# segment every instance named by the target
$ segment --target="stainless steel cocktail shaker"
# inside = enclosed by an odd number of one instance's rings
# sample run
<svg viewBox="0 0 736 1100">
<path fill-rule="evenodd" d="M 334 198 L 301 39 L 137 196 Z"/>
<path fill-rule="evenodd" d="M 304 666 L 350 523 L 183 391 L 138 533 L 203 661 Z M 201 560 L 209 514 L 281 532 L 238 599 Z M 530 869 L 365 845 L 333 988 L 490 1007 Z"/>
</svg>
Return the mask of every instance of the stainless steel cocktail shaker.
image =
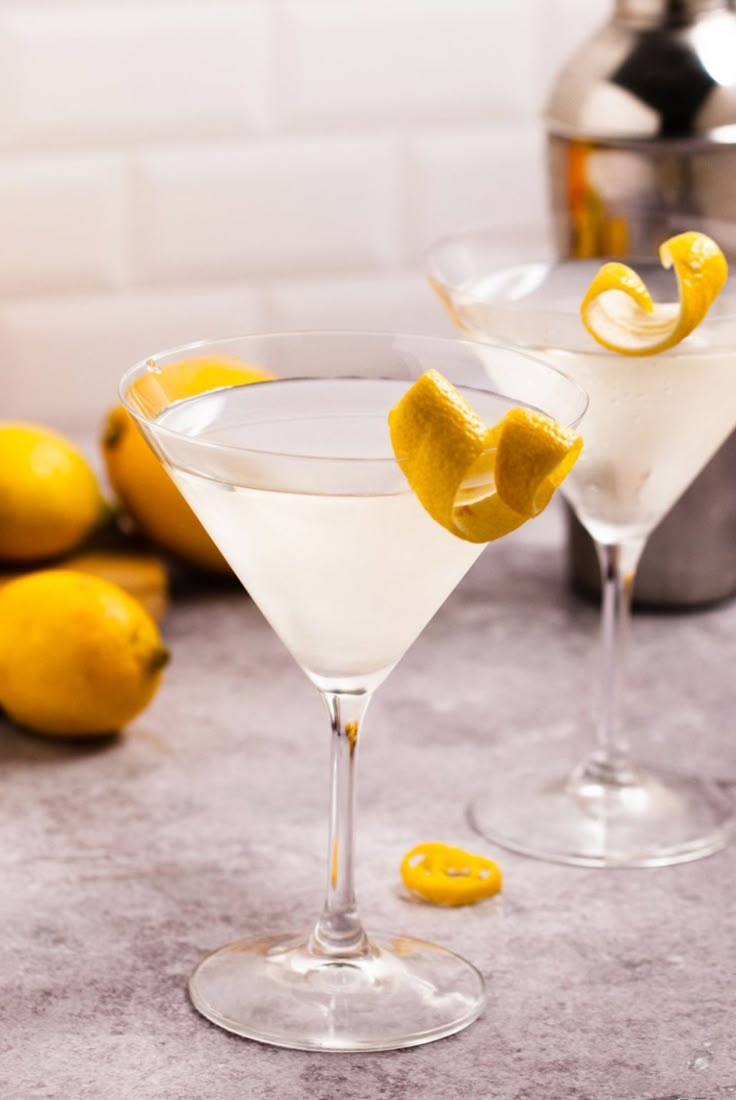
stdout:
<svg viewBox="0 0 736 1100">
<path fill-rule="evenodd" d="M 590 258 L 598 256 L 652 256 L 661 241 L 681 229 L 713 225 L 712 234 L 736 264 L 736 14 L 732 0 L 616 0 L 610 20 L 572 56 L 559 75 L 547 104 L 549 190 L 559 254 Z M 634 600 L 647 605 L 687 606 L 714 601 L 736 594 L 736 436 L 735 432 L 649 539 L 638 573 Z M 598 563 L 589 537 L 570 514 L 569 541 L 572 580 L 581 588 L 594 592 L 599 586 Z"/>
</svg>

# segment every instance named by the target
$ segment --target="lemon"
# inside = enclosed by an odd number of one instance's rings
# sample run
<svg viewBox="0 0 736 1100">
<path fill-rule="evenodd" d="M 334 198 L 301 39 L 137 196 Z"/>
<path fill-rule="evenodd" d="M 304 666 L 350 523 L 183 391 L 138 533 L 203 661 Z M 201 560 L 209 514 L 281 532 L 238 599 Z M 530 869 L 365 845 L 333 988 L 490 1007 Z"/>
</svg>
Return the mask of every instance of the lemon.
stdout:
<svg viewBox="0 0 736 1100">
<path fill-rule="evenodd" d="M 117 731 L 129 722 L 150 702 L 159 685 L 168 654 L 153 620 L 140 603 L 117 585 L 88 574 L 58 569 L 31 573 L 0 588 L 0 702 L 12 721 L 40 733 L 55 735 L 87 735 Z"/>
<path fill-rule="evenodd" d="M 130 414 L 121 404 L 110 411 L 104 427 L 101 445 L 110 484 L 126 512 L 141 532 L 154 542 L 193 565 L 205 570 L 224 573 L 229 571 L 228 565 L 156 456 L 145 441 Z M 139 378 L 135 383 L 136 399 L 143 403 L 150 415 L 154 415 L 171 402 L 224 386 L 239 385 L 265 380 L 270 377 L 266 372 L 224 359 L 205 357 L 169 364 L 156 373 Z"/>
<path fill-rule="evenodd" d="M 102 440 L 102 450 L 110 483 L 125 512 L 133 521 L 138 530 L 154 542 L 201 569 L 218 572 L 228 572 L 226 562 L 158 459 L 149 447 L 127 410 L 121 405 L 111 410 L 105 422 Z"/>
<path fill-rule="evenodd" d="M 236 358 L 222 355 L 206 355 L 178 361 L 157 367 L 155 371 L 140 375 L 131 385 L 131 393 L 146 416 L 154 416 L 175 401 L 220 388 L 264 381 L 274 376 L 262 368 L 249 365 Z"/>
<path fill-rule="evenodd" d="M 139 551 L 100 549 L 85 549 L 65 557 L 52 565 L 47 564 L 43 568 L 55 568 L 93 574 L 118 585 L 141 602 L 158 623 L 164 619 L 168 609 L 169 596 L 168 592 L 169 580 L 165 563 L 159 555 L 144 554 Z M 0 571 L 0 588 L 27 574 L 32 567 L 25 566 L 22 570 L 17 569 Z"/>
<path fill-rule="evenodd" d="M 662 352 L 678 344 L 700 324 L 725 283 L 728 272 L 727 262 L 720 248 L 711 238 L 700 232 L 689 231 L 673 237 L 663 243 L 658 251 L 664 268 L 674 267 L 678 283 L 679 303 L 654 303 L 646 285 L 636 271 L 621 262 L 610 262 L 603 265 L 593 279 L 581 303 L 581 318 L 586 328 L 598 343 L 610 350 L 629 356 L 645 356 Z"/>
<path fill-rule="evenodd" d="M 54 557 L 73 550 L 101 523 L 107 512 L 95 474 L 82 454 L 64 437 L 42 426 L 26 423 L 0 422 L 0 560 L 12 562 L 32 562 Z"/>
<path fill-rule="evenodd" d="M 140 602 L 158 624 L 162 622 L 168 610 L 169 596 L 169 578 L 165 563 L 160 556 L 138 552 L 106 550 L 95 550 L 75 554 L 64 561 L 64 567 L 75 571 L 94 575 L 117 585 Z"/>
<path fill-rule="evenodd" d="M 414 492 L 430 516 L 452 533 L 470 542 L 489 542 L 504 536 L 540 512 L 576 461 L 582 447 L 582 437 L 541 414 L 526 408 L 513 408 L 490 429 L 453 385 L 441 373 L 430 369 L 411 386 L 388 416 L 393 450 Z"/>
</svg>

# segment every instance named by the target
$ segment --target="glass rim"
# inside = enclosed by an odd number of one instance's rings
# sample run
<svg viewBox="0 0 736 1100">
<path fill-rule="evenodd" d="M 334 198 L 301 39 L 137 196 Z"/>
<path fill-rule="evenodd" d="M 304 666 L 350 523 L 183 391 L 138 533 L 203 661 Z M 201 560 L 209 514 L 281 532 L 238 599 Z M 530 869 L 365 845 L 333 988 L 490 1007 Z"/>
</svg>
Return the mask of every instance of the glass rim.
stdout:
<svg viewBox="0 0 736 1100">
<path fill-rule="evenodd" d="M 429 280 L 451 294 L 462 292 L 464 301 L 473 305 L 488 306 L 487 301 L 465 290 L 462 282 L 448 278 L 440 269 L 437 259 L 440 252 L 454 245 L 482 243 L 493 238 L 498 232 L 489 226 L 481 226 L 454 233 L 446 234 L 432 242 L 424 253 L 425 271 Z M 493 264 L 485 273 L 490 277 L 535 269 L 572 268 L 586 264 L 602 264 L 615 259 L 632 266 L 648 265 L 653 270 L 667 272 L 653 256 L 634 255 L 621 257 L 605 256 L 579 258 L 555 255 L 551 250 L 549 254 L 527 255 L 517 261 L 508 260 Z M 575 318 L 579 311 L 579 303 L 563 308 L 529 306 L 528 301 L 499 299 L 491 304 L 512 314 L 518 314 L 526 310 L 537 319 Z M 710 311 L 697 328 L 715 329 L 736 322 L 736 262 L 727 260 L 730 269 L 724 289 L 734 297 L 734 306 L 716 316 Z M 692 347 L 678 345 L 667 352 L 668 357 L 693 353 Z M 607 357 L 616 354 L 592 343 L 589 354 Z M 525 349 L 534 355 L 536 348 L 530 345 Z M 727 351 L 726 344 L 712 349 Z"/>
<path fill-rule="evenodd" d="M 328 338 L 405 340 L 456 348 L 495 348 L 532 363 L 534 367 L 559 378 L 569 391 L 576 394 L 576 414 L 566 421 L 556 420 L 566 428 L 573 429 L 580 423 L 589 405 L 588 393 L 563 370 L 530 351 L 497 341 L 480 341 L 463 337 L 441 336 L 392 330 L 313 329 L 309 330 L 275 330 L 247 333 L 236 336 L 199 340 L 169 347 L 136 362 L 124 372 L 118 385 L 118 393 L 125 409 L 134 419 L 165 438 L 193 441 L 187 433 L 161 425 L 155 417 L 147 416 L 133 406 L 126 394 L 134 380 L 148 374 L 154 374 L 161 360 L 171 361 L 205 349 L 213 349 L 226 345 L 262 340 L 271 341 L 317 337 Z M 394 465 L 402 460 L 393 455 L 381 457 L 360 457 L 305 455 L 253 447 L 233 447 L 197 438 L 196 446 L 208 449 L 314 463 L 387 464 Z M 496 389 L 461 384 L 456 387 L 462 392 L 492 395 L 529 407 L 530 402 L 501 393 Z M 246 384 L 256 386 L 275 383 L 320 381 L 329 376 L 285 376 Z M 397 381 L 389 375 L 372 375 L 376 380 Z M 221 386 L 204 393 L 216 393 L 236 386 Z M 341 377 L 361 379 L 361 374 L 347 375 Z"/>
</svg>

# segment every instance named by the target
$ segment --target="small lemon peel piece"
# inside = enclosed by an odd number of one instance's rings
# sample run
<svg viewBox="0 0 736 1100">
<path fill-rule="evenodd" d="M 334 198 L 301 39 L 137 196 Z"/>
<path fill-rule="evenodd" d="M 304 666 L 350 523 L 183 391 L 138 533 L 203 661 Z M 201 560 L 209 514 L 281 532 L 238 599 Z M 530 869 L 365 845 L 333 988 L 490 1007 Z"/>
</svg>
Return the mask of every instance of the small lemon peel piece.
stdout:
<svg viewBox="0 0 736 1100">
<path fill-rule="evenodd" d="M 476 543 L 487 543 L 506 535 L 543 510 L 576 461 L 582 447 L 582 437 L 540 413 L 523 407 L 512 407 L 495 425 L 488 427 L 462 395 L 440 372 L 430 369 L 409 388 L 389 414 L 389 431 L 394 452 L 414 493 L 433 519 L 459 538 Z"/>
<path fill-rule="evenodd" d="M 674 268 L 677 280 L 679 302 L 655 303 L 646 285 L 636 271 L 619 261 L 602 264 L 583 297 L 580 309 L 582 322 L 592 337 L 604 348 L 628 356 L 649 356 L 668 350 L 681 342 L 702 322 L 725 283 L 728 275 L 727 261 L 718 245 L 708 235 L 695 231 L 687 231 L 664 241 L 658 250 L 663 268 Z"/>
<path fill-rule="evenodd" d="M 452 907 L 474 904 L 499 892 L 502 888 L 502 874 L 497 864 L 491 860 L 439 842 L 426 842 L 416 846 L 404 855 L 400 867 L 400 873 L 404 884 L 410 892 L 433 904 Z"/>
</svg>

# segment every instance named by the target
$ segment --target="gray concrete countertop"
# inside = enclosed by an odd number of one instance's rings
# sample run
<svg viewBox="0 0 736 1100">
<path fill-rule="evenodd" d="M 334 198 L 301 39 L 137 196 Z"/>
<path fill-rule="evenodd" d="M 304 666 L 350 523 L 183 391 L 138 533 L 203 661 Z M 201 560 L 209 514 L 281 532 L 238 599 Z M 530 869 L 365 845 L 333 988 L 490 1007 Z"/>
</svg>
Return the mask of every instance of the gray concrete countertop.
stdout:
<svg viewBox="0 0 736 1100">
<path fill-rule="evenodd" d="M 720 1100 L 735 1096 L 736 846 L 698 863 L 647 871 L 604 871 L 560 867 L 494 850 L 470 831 L 463 809 L 491 769 L 533 751 L 540 738 L 556 738 L 574 756 L 590 732 L 598 610 L 569 593 L 565 585 L 559 510 L 487 550 L 377 695 L 367 720 L 359 765 L 358 890 L 364 922 L 370 928 L 405 931 L 443 943 L 475 962 L 489 981 L 489 1005 L 482 1019 L 455 1037 L 403 1052 L 351 1055 L 291 1052 L 238 1039 L 205 1022 L 189 1005 L 185 981 L 202 954 L 234 939 L 260 932 L 307 928 L 321 907 L 326 843 L 328 735 L 321 702 L 247 598 L 235 591 L 195 594 L 178 600 L 165 627 L 175 657 L 153 705 L 119 738 L 81 748 L 32 737 L 0 723 L 0 1097 L 4 1100 L 333 1100 L 564 1100 Z M 637 614 L 632 644 L 627 711 L 642 754 L 725 780 L 736 778 L 734 730 L 736 603 L 682 615 Z M 404 851 L 424 839 L 440 839 L 495 856 L 506 874 L 504 893 L 476 907 L 447 911 L 412 902 L 402 894 L 397 867 Z"/>
</svg>

